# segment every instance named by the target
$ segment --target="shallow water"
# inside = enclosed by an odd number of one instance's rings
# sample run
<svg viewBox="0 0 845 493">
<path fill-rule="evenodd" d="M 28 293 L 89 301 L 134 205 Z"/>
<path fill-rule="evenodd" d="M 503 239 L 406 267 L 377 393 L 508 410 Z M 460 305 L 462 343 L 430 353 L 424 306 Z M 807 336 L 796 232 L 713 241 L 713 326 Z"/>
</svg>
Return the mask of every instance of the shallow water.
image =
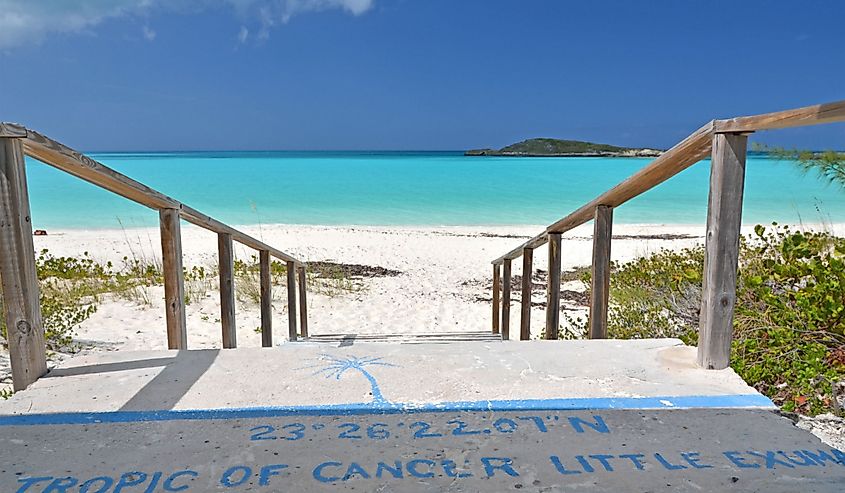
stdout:
<svg viewBox="0 0 845 493">
<path fill-rule="evenodd" d="M 108 153 L 90 155 L 100 162 L 223 221 L 233 224 L 284 223 L 296 224 L 429 225 L 548 224 L 569 213 L 651 162 L 645 158 L 548 158 L 466 157 L 457 152 L 273 152 Z M 156 213 L 28 158 L 28 170 L 33 221 L 35 228 L 107 228 L 157 225 Z M 743 222 L 845 222 L 845 192 L 797 170 L 793 164 L 756 155 L 748 158 Z M 624 223 L 700 224 L 705 220 L 710 161 L 702 161 L 665 183 L 615 210 L 614 221 Z"/>
</svg>

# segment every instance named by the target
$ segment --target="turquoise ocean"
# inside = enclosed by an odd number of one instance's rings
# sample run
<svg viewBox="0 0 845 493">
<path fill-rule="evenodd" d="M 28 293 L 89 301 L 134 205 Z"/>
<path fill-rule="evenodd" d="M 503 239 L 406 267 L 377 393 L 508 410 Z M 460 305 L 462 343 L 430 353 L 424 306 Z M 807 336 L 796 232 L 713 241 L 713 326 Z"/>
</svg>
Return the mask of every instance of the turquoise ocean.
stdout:
<svg viewBox="0 0 845 493">
<path fill-rule="evenodd" d="M 592 199 L 650 162 L 644 158 L 556 158 L 466 157 L 459 152 L 307 152 L 277 151 L 259 152 L 95 153 L 89 155 L 106 165 L 225 222 L 238 225 L 278 223 L 328 225 L 411 225 L 416 226 L 549 224 Z M 29 158 L 27 165 L 34 228 L 107 228 L 155 226 L 159 218 L 155 212 Z M 748 159 L 743 223 L 794 223 L 845 222 L 845 192 L 823 182 L 813 175 L 803 175 L 793 164 L 754 154 Z M 710 161 L 702 161 L 661 185 L 615 210 L 614 219 L 616 223 L 701 224 L 705 222 Z"/>
</svg>

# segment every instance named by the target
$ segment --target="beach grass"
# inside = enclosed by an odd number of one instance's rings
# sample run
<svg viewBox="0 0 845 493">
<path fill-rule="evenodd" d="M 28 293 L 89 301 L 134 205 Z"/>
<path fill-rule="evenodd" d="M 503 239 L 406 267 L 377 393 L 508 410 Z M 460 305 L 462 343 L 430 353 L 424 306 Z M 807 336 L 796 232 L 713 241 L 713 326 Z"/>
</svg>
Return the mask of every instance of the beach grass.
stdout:
<svg viewBox="0 0 845 493">
<path fill-rule="evenodd" d="M 41 310 L 48 349 L 64 351 L 73 350 L 72 337 L 74 329 L 95 313 L 104 296 L 110 295 L 146 306 L 152 304 L 146 288 L 163 283 L 160 265 L 147 259 L 124 257 L 120 266 L 116 266 L 111 262 L 99 263 L 86 252 L 79 256 L 56 256 L 43 248 L 36 257 L 36 267 L 41 297 Z M 6 337 L 5 319 L 0 321 L 0 336 Z"/>
<path fill-rule="evenodd" d="M 41 249 L 35 259 L 41 297 L 40 301 L 48 354 L 51 358 L 54 353 L 76 353 L 82 348 L 75 340 L 75 333 L 83 323 L 96 313 L 101 304 L 116 300 L 127 301 L 143 309 L 152 308 L 163 284 L 162 264 L 156 257 L 145 255 L 127 239 L 126 243 L 130 253 L 116 263 L 109 261 L 101 262 L 96 260 L 87 252 L 74 256 L 55 255 L 47 249 Z M 365 287 L 364 277 L 352 278 L 350 272 L 365 272 L 369 278 L 389 270 L 373 267 L 317 262 L 307 276 L 309 293 L 334 298 L 363 291 Z M 184 269 L 186 306 L 219 295 L 219 277 L 215 261 L 213 265 L 194 265 Z M 254 256 L 246 260 L 235 259 L 234 280 L 236 298 L 246 309 L 260 304 L 259 264 Z M 271 284 L 277 289 L 273 290 L 274 305 L 281 312 L 287 312 L 287 303 L 281 302 L 287 288 L 287 267 L 284 262 L 272 261 L 271 266 Z M 7 347 L 5 318 L 0 317 L 0 345 Z M 0 398 L 11 397 L 11 390 L 0 385 Z M 3 301 L 0 295 L 0 315 L 3 313 Z M 209 321 L 210 317 L 202 315 L 202 320 Z"/>
</svg>

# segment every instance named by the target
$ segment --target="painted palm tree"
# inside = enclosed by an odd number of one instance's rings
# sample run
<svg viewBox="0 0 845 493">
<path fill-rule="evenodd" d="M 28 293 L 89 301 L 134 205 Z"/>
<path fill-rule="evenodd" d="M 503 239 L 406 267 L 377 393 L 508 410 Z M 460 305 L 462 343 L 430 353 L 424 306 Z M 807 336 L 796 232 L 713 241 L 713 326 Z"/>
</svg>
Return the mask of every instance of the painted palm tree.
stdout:
<svg viewBox="0 0 845 493">
<path fill-rule="evenodd" d="M 320 358 L 323 362 L 305 367 L 306 368 L 318 368 L 312 375 L 323 375 L 327 378 L 333 378 L 340 380 L 343 374 L 351 370 L 355 370 L 359 372 L 367 379 L 371 386 L 371 390 L 374 404 L 388 403 L 381 393 L 379 386 L 375 378 L 366 368 L 374 366 L 396 367 L 396 365 L 382 361 L 382 357 L 352 357 L 340 358 L 326 354 L 321 354 Z"/>
</svg>

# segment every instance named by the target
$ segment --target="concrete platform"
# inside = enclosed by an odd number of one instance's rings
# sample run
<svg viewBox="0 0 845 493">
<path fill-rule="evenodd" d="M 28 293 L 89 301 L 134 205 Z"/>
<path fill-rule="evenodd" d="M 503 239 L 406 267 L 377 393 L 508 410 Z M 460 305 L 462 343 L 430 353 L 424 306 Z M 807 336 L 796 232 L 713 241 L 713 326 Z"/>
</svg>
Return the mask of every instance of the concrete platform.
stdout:
<svg viewBox="0 0 845 493">
<path fill-rule="evenodd" d="M 543 341 L 431 344 L 390 344 L 343 342 L 331 344 L 307 343 L 286 344 L 275 348 L 245 348 L 233 350 L 166 351 L 98 353 L 74 358 L 7 402 L 0 402 L 0 414 L 206 409 L 268 407 L 321 410 L 327 407 L 398 408 L 459 408 L 503 409 L 509 406 L 556 408 L 636 407 L 641 408 L 704 407 L 773 407 L 772 403 L 743 382 L 732 370 L 704 371 L 695 365 L 695 349 L 672 339 L 631 341 Z"/>
<path fill-rule="evenodd" d="M 564 491 L 841 491 L 845 481 L 845 454 L 828 447 L 774 412 L 774 405 L 730 371 L 704 371 L 695 366 L 695 350 L 675 340 L 611 341 L 456 342 L 445 344 L 403 344 L 343 341 L 335 343 L 295 343 L 267 349 L 101 353 L 75 358 L 0 406 L 0 492 L 31 492 L 304 491 Z"/>
</svg>

